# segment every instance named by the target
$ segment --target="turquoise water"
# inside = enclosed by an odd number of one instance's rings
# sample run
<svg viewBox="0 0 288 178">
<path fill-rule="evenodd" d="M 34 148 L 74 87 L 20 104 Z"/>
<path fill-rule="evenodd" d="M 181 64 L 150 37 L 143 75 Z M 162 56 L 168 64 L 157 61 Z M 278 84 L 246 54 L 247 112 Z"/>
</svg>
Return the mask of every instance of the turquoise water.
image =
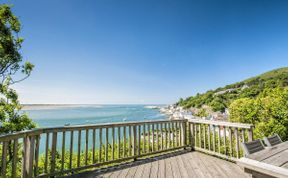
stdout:
<svg viewBox="0 0 288 178">
<path fill-rule="evenodd" d="M 73 125 L 98 124 L 102 123 L 125 122 L 137 121 L 160 120 L 166 119 L 166 116 L 160 113 L 158 109 L 151 109 L 147 108 L 143 105 L 119 105 L 89 106 L 85 106 L 73 107 L 62 108 L 64 107 L 46 109 L 24 110 L 29 116 L 33 121 L 37 123 L 38 127 L 54 127 L 68 125 L 66 124 Z M 42 135 L 40 141 L 40 153 L 44 153 L 46 135 Z M 57 146 L 57 150 L 60 151 L 62 143 L 62 133 L 58 133 Z M 81 150 L 83 151 L 85 143 L 85 133 L 86 132 L 82 131 L 81 138 Z M 78 132 L 74 132 L 75 144 L 74 142 L 73 148 L 74 152 L 77 151 L 77 142 Z M 67 149 L 70 145 L 69 139 L 71 135 L 70 132 L 67 132 L 65 145 Z M 89 146 L 91 149 L 92 137 L 92 132 L 90 129 L 89 134 Z M 49 146 L 51 148 L 52 133 L 49 136 L 50 141 Z M 98 148 L 99 144 L 99 138 L 97 138 L 96 145 Z M 104 140 L 105 130 L 103 130 L 102 140 Z M 109 134 L 109 143 L 111 140 L 111 131 Z M 96 135 L 99 136 L 99 130 L 96 130 Z M 123 136 L 123 128 L 121 131 L 121 139 Z M 116 128 L 115 133 L 118 132 Z M 128 133 L 127 136 L 128 139 Z"/>
<path fill-rule="evenodd" d="M 106 105 L 100 106 L 96 105 L 86 106 L 70 107 L 65 108 L 61 107 L 57 108 L 47 109 L 27 110 L 25 111 L 33 121 L 37 123 L 39 127 L 48 127 L 63 126 L 66 124 L 74 125 L 106 123 L 117 122 L 143 121 L 148 120 L 158 120 L 165 119 L 165 115 L 161 114 L 158 109 L 151 109 L 147 108 L 143 105 Z"/>
</svg>

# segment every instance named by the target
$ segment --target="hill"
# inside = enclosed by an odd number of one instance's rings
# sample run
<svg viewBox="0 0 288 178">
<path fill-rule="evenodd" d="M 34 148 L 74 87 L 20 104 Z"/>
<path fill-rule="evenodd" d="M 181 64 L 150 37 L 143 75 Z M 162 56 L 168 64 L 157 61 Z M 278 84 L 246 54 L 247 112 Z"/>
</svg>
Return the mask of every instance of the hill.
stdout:
<svg viewBox="0 0 288 178">
<path fill-rule="evenodd" d="M 229 107 L 230 103 L 237 99 L 244 98 L 254 98 L 261 94 L 265 90 L 269 89 L 278 88 L 278 87 L 283 88 L 288 86 L 288 66 L 283 68 L 279 68 L 245 80 L 243 81 L 228 85 L 227 86 L 218 88 L 214 90 L 210 90 L 204 93 L 200 94 L 199 93 L 195 96 L 192 96 L 185 99 L 180 99 L 176 104 L 185 108 L 190 108 L 192 107 L 197 108 L 201 108 L 204 106 L 209 106 L 214 111 L 219 111 L 223 112 L 227 108 Z"/>
</svg>

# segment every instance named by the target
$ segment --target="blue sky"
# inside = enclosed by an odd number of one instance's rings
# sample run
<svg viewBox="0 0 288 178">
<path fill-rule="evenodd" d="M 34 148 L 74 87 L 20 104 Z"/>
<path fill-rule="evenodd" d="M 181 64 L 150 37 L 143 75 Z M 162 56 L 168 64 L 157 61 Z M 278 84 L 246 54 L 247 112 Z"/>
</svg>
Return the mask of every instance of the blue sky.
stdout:
<svg viewBox="0 0 288 178">
<path fill-rule="evenodd" d="M 151 0 L 84 0 L 48 0 L 44 1 L 34 0 L 9 0 L 4 2 L 14 4 L 13 12 L 20 17 L 23 28 L 21 34 L 25 39 L 22 51 L 24 59 L 29 59 L 36 67 L 31 77 L 25 81 L 14 86 L 19 93 L 22 103 L 79 103 L 102 104 L 124 104 L 173 103 L 181 97 L 185 97 L 239 81 L 247 78 L 278 67 L 288 66 L 288 1 L 282 0 L 241 0 L 237 1 L 205 0 L 194 1 L 168 0 L 163 1 Z"/>
</svg>

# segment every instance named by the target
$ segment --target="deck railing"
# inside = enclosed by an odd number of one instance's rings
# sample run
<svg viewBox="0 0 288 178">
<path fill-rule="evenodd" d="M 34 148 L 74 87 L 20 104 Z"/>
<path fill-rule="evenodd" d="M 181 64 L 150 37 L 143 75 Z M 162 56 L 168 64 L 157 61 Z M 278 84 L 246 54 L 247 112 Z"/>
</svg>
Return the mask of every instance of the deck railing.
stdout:
<svg viewBox="0 0 288 178">
<path fill-rule="evenodd" d="M 193 119 L 194 120 L 165 120 L 161 121 L 129 122 L 95 125 L 87 125 L 69 126 L 53 128 L 43 128 L 0 136 L 1 166 L 1 177 L 47 177 L 51 176 L 69 174 L 86 169 L 119 163 L 155 154 L 191 147 L 196 150 L 202 151 L 224 157 L 233 160 L 233 157 L 238 157 L 242 154 L 239 148 L 239 142 L 247 139 L 252 140 L 252 125 L 223 122 L 217 122 Z M 229 131 L 227 139 L 226 131 Z M 241 131 L 242 137 L 239 136 Z M 223 132 L 224 136 L 220 133 Z"/>
<path fill-rule="evenodd" d="M 253 125 L 249 124 L 236 123 L 217 121 L 212 121 L 200 119 L 191 119 L 188 120 L 190 132 L 189 131 L 190 136 L 190 140 L 191 147 L 196 150 L 219 156 L 226 159 L 233 161 L 243 156 L 243 151 L 240 145 L 241 142 L 253 141 Z"/>
</svg>

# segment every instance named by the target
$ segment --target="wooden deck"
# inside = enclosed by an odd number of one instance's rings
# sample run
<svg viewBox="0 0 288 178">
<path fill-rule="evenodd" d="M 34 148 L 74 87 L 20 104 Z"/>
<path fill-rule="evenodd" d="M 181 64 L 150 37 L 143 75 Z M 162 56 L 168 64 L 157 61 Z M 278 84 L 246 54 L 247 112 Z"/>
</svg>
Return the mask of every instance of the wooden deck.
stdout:
<svg viewBox="0 0 288 178">
<path fill-rule="evenodd" d="M 233 163 L 211 156 L 195 151 L 191 152 L 184 150 L 152 158 L 137 161 L 118 166 L 113 167 L 95 171 L 85 172 L 80 174 L 76 174 L 66 178 L 109 178 L 122 178 L 126 177 L 145 178 L 151 177 L 166 178 L 172 177 L 177 178 L 200 177 L 211 178 L 245 178 L 250 176 L 243 171 L 239 166 Z"/>
</svg>

